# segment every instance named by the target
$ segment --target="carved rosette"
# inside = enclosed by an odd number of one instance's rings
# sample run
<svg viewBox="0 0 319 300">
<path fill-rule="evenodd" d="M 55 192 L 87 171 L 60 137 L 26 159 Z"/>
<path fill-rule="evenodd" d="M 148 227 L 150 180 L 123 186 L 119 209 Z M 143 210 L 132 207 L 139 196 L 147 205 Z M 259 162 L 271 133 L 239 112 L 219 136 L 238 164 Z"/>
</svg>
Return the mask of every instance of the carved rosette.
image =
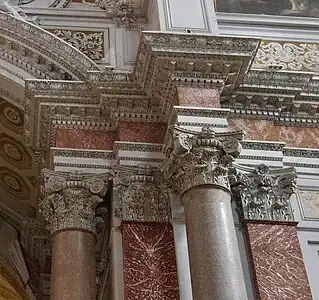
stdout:
<svg viewBox="0 0 319 300">
<path fill-rule="evenodd" d="M 233 195 L 242 209 L 245 219 L 281 221 L 293 221 L 293 215 L 289 199 L 295 190 L 296 184 L 295 185 L 296 177 L 295 170 L 292 168 L 288 168 L 271 171 L 266 165 L 261 164 L 248 173 L 241 172 L 238 168 L 233 168 L 229 177 L 231 183 Z"/>
<path fill-rule="evenodd" d="M 161 175 L 158 170 L 148 166 L 143 165 L 135 169 L 119 167 L 115 170 L 114 185 L 114 191 L 116 200 L 115 209 L 115 214 L 123 220 L 128 221 L 153 222 L 167 222 L 170 216 L 169 201 L 168 193 L 161 184 Z"/>
<path fill-rule="evenodd" d="M 96 233 L 96 226 L 98 219 L 95 211 L 97 204 L 103 200 L 102 197 L 106 194 L 107 188 L 108 175 L 96 175 L 73 173 L 66 173 L 50 171 L 46 169 L 42 171 L 42 184 L 41 188 L 42 196 L 42 200 L 38 208 L 48 223 L 47 228 L 52 234 L 58 230 L 69 229 L 78 229 L 87 230 L 93 233 Z"/>
<path fill-rule="evenodd" d="M 166 149 L 166 153 L 167 159 L 162 168 L 166 182 L 170 185 L 173 190 L 181 195 L 188 190 L 194 187 L 208 184 L 218 186 L 230 190 L 228 176 L 229 170 L 234 160 L 239 154 L 241 150 L 241 145 L 238 139 L 231 133 L 219 136 L 209 127 L 203 127 L 201 133 L 190 132 L 174 126 L 171 131 L 172 133 L 171 146 Z"/>
</svg>

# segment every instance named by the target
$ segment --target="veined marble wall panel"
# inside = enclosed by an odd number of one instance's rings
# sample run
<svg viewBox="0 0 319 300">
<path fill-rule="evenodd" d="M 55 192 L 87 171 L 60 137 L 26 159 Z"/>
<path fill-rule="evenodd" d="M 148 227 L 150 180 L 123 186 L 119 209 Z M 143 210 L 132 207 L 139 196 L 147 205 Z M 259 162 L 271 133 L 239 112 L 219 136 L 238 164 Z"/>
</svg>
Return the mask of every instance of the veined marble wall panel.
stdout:
<svg viewBox="0 0 319 300">
<path fill-rule="evenodd" d="M 166 300 L 179 300 L 179 294 L 175 251 L 173 231 L 171 224 L 167 223 L 148 223 L 122 222 L 123 247 L 124 285 L 125 300 L 147 299 Z"/>
<path fill-rule="evenodd" d="M 76 128 L 71 128 L 69 129 L 57 129 L 56 134 L 56 147 L 63 148 L 88 149 L 110 150 L 113 149 L 113 144 L 116 139 L 117 135 L 115 131 L 99 130 L 91 130 Z"/>
<path fill-rule="evenodd" d="M 131 142 L 136 142 L 157 143 L 163 143 L 165 136 L 167 125 L 162 123 L 157 123 L 135 122 L 120 122 L 117 130 L 118 134 L 118 140 L 122 141 Z"/>
<path fill-rule="evenodd" d="M 144 142 L 147 143 L 163 143 L 165 136 L 167 125 L 162 123 L 153 123 L 131 122 L 119 122 L 117 129 L 105 127 L 105 128 L 91 130 L 89 129 L 75 128 L 64 126 L 66 128 L 58 128 L 55 133 L 55 139 L 56 143 L 55 146 L 59 148 L 91 149 L 105 150 L 109 150 L 113 149 L 115 141 L 135 142 L 140 143 Z"/>
<path fill-rule="evenodd" d="M 220 108 L 220 95 L 218 90 L 216 89 L 209 89 L 193 88 L 181 87 L 177 87 L 178 99 L 178 105 L 182 106 L 203 107 L 216 108 Z"/>
<path fill-rule="evenodd" d="M 289 126 L 275 125 L 273 121 L 263 120 L 239 119 L 228 119 L 228 123 L 230 128 L 239 128 L 243 129 L 246 133 L 248 138 L 252 140 L 276 141 L 285 142 L 287 146 L 305 148 L 311 148 L 315 149 L 319 148 L 319 128 L 314 128 L 294 126 Z"/>
<path fill-rule="evenodd" d="M 297 234 L 296 223 L 246 221 L 246 225 L 252 254 L 252 261 L 254 269 L 258 299 L 263 300 L 284 300 L 288 299 L 301 300 L 313 300 L 311 293 L 301 251 Z"/>
</svg>

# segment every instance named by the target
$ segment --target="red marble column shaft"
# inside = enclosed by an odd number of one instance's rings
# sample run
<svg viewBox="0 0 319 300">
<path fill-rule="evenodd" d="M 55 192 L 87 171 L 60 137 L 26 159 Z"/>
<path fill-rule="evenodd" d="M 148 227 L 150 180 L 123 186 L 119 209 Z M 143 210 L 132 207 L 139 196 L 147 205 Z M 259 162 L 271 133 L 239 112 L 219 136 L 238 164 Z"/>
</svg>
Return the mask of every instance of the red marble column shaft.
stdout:
<svg viewBox="0 0 319 300">
<path fill-rule="evenodd" d="M 96 300 L 96 287 L 95 264 L 95 238 L 92 233 L 78 230 L 66 230 L 55 232 L 52 236 L 53 249 L 52 254 L 51 290 L 51 300 Z"/>
</svg>

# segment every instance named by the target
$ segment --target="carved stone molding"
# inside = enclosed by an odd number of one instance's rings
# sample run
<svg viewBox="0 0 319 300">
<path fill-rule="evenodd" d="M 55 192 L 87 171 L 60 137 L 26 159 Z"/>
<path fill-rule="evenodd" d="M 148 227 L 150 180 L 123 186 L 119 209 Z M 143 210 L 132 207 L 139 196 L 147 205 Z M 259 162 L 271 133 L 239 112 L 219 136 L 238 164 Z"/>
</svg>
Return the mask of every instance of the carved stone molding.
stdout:
<svg viewBox="0 0 319 300">
<path fill-rule="evenodd" d="M 45 169 L 42 172 L 42 200 L 39 206 L 40 211 L 43 215 L 48 224 L 47 228 L 52 234 L 57 231 L 70 228 L 87 230 L 93 233 L 96 233 L 96 225 L 100 222 L 100 218 L 96 216 L 95 210 L 98 203 L 103 201 L 102 197 L 106 194 L 109 174 L 96 175 L 76 173 L 68 173 L 56 172 Z"/>
<path fill-rule="evenodd" d="M 105 57 L 104 50 L 104 31 L 90 31 L 63 29 L 50 29 L 49 31 L 55 35 L 73 46 L 93 60 L 99 60 Z"/>
<path fill-rule="evenodd" d="M 98 66 L 84 54 L 61 39 L 55 36 L 49 32 L 21 19 L 16 18 L 0 11 L 0 45 L 1 53 L 0 58 L 22 69 L 27 72 L 33 77 L 40 79 L 71 80 L 82 80 L 86 78 L 86 72 L 89 70 L 99 70 Z"/>
<path fill-rule="evenodd" d="M 100 71 L 88 71 L 86 82 L 29 81 L 26 83 L 27 95 L 26 105 L 31 108 L 27 112 L 26 117 L 29 122 L 26 127 L 27 142 L 35 148 L 46 148 L 51 145 L 48 140 L 53 122 L 68 123 L 72 114 L 72 122 L 84 125 L 86 121 L 92 125 L 105 123 L 106 118 L 112 124 L 120 119 L 133 119 L 154 120 L 154 122 L 167 122 L 175 103 L 176 85 L 181 84 L 194 87 L 217 88 L 226 95 L 231 93 L 235 87 L 239 85 L 245 75 L 256 52 L 259 44 L 259 39 L 249 39 L 196 35 L 192 35 L 143 32 L 138 52 L 135 70 L 131 73 L 108 69 L 104 72 Z"/>
<path fill-rule="evenodd" d="M 194 187 L 202 185 L 214 185 L 228 190 L 230 189 L 228 177 L 229 168 L 231 167 L 234 160 L 240 153 L 242 147 L 237 137 L 243 133 L 231 133 L 219 135 L 213 131 L 210 127 L 203 127 L 201 133 L 185 130 L 173 125 L 171 128 L 171 143 L 164 151 L 167 157 L 167 159 L 162 168 L 167 184 L 171 186 L 174 191 L 181 194 Z"/>
<path fill-rule="evenodd" d="M 293 215 L 289 200 L 292 194 L 294 193 L 296 185 L 295 184 L 296 176 L 294 168 L 285 168 L 273 170 L 270 170 L 268 166 L 262 164 L 255 167 L 255 169 L 236 165 L 231 170 L 229 177 L 234 198 L 242 208 L 245 219 L 260 220 L 285 221 L 293 221 Z"/>
<path fill-rule="evenodd" d="M 170 215 L 168 194 L 161 183 L 161 175 L 156 168 L 145 165 L 142 165 L 136 168 L 130 168 L 118 167 L 114 169 L 115 174 L 114 179 L 114 191 L 116 199 L 115 210 L 115 214 L 125 221 L 156 222 L 168 222 Z"/>
<path fill-rule="evenodd" d="M 310 71 L 319 72 L 319 64 L 317 58 L 319 55 L 319 44 L 317 43 L 292 42 L 270 41 L 262 41 L 261 45 L 258 51 L 252 67 L 255 68 L 262 69 L 269 68 L 269 66 L 279 66 L 282 70 L 303 71 Z"/>
<path fill-rule="evenodd" d="M 115 6 L 116 8 L 116 16 L 114 19 L 117 23 L 119 26 L 123 26 L 129 29 L 134 28 L 136 25 L 137 19 L 137 15 L 135 14 L 133 6 L 131 2 L 117 2 Z"/>
</svg>

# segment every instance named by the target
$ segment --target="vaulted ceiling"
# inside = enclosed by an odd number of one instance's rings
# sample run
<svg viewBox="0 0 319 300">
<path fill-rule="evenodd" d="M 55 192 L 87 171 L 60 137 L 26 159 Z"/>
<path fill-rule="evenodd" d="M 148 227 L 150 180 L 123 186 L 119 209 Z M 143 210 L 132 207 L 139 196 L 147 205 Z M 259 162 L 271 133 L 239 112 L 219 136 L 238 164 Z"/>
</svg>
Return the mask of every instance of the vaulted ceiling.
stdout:
<svg viewBox="0 0 319 300">
<path fill-rule="evenodd" d="M 38 192 L 38 168 L 37 155 L 28 147 L 24 144 L 24 116 L 23 112 L 20 108 L 6 100 L 4 97 L 0 97 L 0 191 L 1 205 L 6 207 L 23 217 L 30 217 L 34 216 L 37 202 Z"/>
</svg>

